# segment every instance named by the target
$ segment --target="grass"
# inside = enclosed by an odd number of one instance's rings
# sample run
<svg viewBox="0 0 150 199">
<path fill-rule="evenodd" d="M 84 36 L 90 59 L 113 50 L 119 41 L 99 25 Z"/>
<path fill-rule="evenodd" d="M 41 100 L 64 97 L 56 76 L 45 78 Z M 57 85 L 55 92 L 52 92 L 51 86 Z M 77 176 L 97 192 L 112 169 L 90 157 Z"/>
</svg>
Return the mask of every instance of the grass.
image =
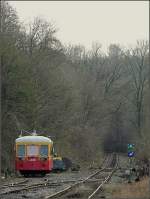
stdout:
<svg viewBox="0 0 150 199">
<path fill-rule="evenodd" d="M 144 178 L 138 182 L 135 182 L 130 184 L 126 184 L 116 185 L 109 188 L 109 190 L 111 193 L 111 198 L 114 199 L 128 199 L 132 198 L 137 199 L 149 199 L 150 197 L 150 190 L 149 181 L 148 177 L 146 178 Z"/>
</svg>

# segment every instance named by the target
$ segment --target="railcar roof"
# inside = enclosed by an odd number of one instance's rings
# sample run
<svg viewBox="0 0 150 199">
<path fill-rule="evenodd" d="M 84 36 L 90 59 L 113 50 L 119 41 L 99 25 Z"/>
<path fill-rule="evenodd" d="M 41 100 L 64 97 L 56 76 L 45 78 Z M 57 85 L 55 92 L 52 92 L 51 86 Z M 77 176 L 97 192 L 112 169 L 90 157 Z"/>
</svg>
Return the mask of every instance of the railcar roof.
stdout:
<svg viewBox="0 0 150 199">
<path fill-rule="evenodd" d="M 23 136 L 16 139 L 16 143 L 21 142 L 44 142 L 49 143 L 47 142 L 52 143 L 52 140 L 49 138 L 43 136 L 39 136 L 35 135 L 37 136 Z"/>
</svg>

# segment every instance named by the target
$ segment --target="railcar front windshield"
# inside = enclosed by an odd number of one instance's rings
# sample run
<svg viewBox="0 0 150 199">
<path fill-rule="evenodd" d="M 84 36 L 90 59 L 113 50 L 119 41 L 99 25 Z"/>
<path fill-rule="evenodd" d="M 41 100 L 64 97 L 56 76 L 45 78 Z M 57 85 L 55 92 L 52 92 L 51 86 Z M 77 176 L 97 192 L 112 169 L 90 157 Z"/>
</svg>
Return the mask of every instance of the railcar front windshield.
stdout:
<svg viewBox="0 0 150 199">
<path fill-rule="evenodd" d="M 44 156 L 45 157 L 46 156 L 47 158 L 48 154 L 48 145 L 41 145 L 40 148 L 40 156 Z"/>
<path fill-rule="evenodd" d="M 39 146 L 33 145 L 28 145 L 27 148 L 27 156 L 38 156 L 39 154 Z"/>
<path fill-rule="evenodd" d="M 17 150 L 17 156 L 20 157 L 25 157 L 25 145 L 18 145 Z"/>
</svg>

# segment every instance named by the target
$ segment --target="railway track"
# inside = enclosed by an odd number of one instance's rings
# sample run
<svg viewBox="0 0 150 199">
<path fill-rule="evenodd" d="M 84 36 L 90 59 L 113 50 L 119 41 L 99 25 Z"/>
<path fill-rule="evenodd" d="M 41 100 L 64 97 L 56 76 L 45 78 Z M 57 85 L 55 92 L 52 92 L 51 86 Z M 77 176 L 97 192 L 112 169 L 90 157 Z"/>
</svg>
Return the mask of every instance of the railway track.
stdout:
<svg viewBox="0 0 150 199">
<path fill-rule="evenodd" d="M 55 187 L 61 185 L 58 183 L 46 181 L 40 183 L 36 183 L 29 185 L 25 184 L 25 181 L 27 184 L 28 180 L 26 180 L 26 182 L 25 180 L 23 184 L 23 182 L 21 183 L 17 182 L 17 183 L 13 185 L 9 184 L 11 185 L 5 185 L 0 188 L 3 189 L 7 189 L 2 192 L 0 192 L 0 196 L 14 193 L 17 193 L 30 190 L 44 187 L 53 187 L 51 186 Z M 14 187 L 18 186 L 17 187 L 17 188 Z M 9 187 L 9 191 L 8 189 Z M 14 188 L 16 189 L 13 189 Z"/>
<path fill-rule="evenodd" d="M 25 180 L 17 182 L 12 182 L 8 184 L 3 184 L 5 185 L 0 186 L 0 190 L 6 188 L 18 186 L 23 186 L 26 182 L 27 184 L 28 180 Z"/>
<path fill-rule="evenodd" d="M 77 198 L 87 198 L 89 199 L 94 198 L 94 197 L 98 191 L 102 188 L 104 184 L 108 182 L 111 178 L 113 174 L 117 168 L 117 158 L 116 154 L 113 154 L 111 157 L 105 160 L 106 161 L 105 164 L 104 168 L 101 169 L 96 172 L 80 182 L 77 182 L 72 185 L 71 185 L 64 189 L 56 193 L 45 197 L 45 199 L 56 198 Z M 86 185 L 89 180 L 90 179 L 96 176 L 105 173 L 103 172 L 109 173 L 102 179 L 104 180 L 99 179 L 98 182 L 101 181 L 96 187 L 92 192 L 90 189 L 88 194 L 85 194 L 85 190 L 87 193 L 87 189 L 85 189 L 85 187 L 80 188 L 80 186 Z M 113 168 L 110 168 L 111 167 Z"/>
<path fill-rule="evenodd" d="M 114 155 L 110 155 L 109 157 L 105 158 L 105 160 L 103 162 L 103 167 L 87 177 L 83 179 L 80 179 L 76 180 L 73 182 L 70 180 L 59 181 L 51 182 L 47 179 L 44 179 L 42 182 L 38 183 L 34 183 L 30 184 L 29 179 L 23 180 L 23 181 L 6 184 L 0 187 L 0 197 L 4 197 L 13 194 L 25 193 L 33 190 L 37 190 L 38 191 L 42 189 L 47 188 L 47 194 L 49 190 L 49 188 L 56 188 L 56 187 L 66 183 L 71 183 L 71 185 L 54 194 L 50 195 L 47 195 L 41 198 L 49 199 L 48 198 L 59 198 L 63 197 L 66 198 L 66 194 L 69 194 L 71 191 L 71 194 L 75 194 L 74 189 L 80 189 L 78 188 L 82 185 L 89 184 L 93 186 L 93 184 L 101 184 L 95 188 L 98 188 L 97 189 L 95 193 L 91 192 L 91 196 L 92 198 L 94 193 L 94 196 L 103 185 L 100 185 L 106 183 L 111 177 L 114 171 L 114 163 L 115 165 Z M 106 176 L 105 174 L 105 178 L 104 180 L 104 176 L 101 175 L 105 173 L 109 175 Z"/>
</svg>

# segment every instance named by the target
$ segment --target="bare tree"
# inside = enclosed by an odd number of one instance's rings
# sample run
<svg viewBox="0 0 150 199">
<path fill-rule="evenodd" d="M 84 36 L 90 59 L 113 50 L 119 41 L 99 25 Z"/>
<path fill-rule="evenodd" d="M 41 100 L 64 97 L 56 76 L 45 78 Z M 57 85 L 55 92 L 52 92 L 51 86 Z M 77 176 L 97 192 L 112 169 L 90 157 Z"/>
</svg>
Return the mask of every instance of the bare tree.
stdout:
<svg viewBox="0 0 150 199">
<path fill-rule="evenodd" d="M 38 17 L 36 17 L 33 22 L 29 24 L 29 31 L 27 39 L 28 47 L 28 53 L 29 53 L 31 57 L 33 53 L 38 51 L 42 52 L 45 50 L 52 49 L 56 48 L 61 47 L 60 41 L 56 39 L 55 34 L 57 30 L 56 29 L 54 25 L 55 24 L 49 23 L 43 19 Z"/>
<path fill-rule="evenodd" d="M 145 89 L 146 83 L 148 79 L 148 42 L 146 41 L 138 41 L 137 44 L 136 48 L 132 49 L 126 53 L 126 63 L 127 69 L 131 78 L 130 80 L 131 84 L 131 89 L 132 87 L 134 97 L 132 102 L 135 108 L 135 123 L 137 131 L 139 136 L 143 136 L 141 134 L 143 122 L 143 102 L 145 94 Z"/>
<path fill-rule="evenodd" d="M 119 80 L 121 76 L 122 62 L 122 51 L 119 45 L 112 44 L 109 46 L 109 50 L 108 55 L 109 55 L 107 59 L 107 62 L 105 74 L 105 87 L 104 91 L 105 95 L 109 92 L 110 88 L 112 88 L 115 83 Z"/>
</svg>

